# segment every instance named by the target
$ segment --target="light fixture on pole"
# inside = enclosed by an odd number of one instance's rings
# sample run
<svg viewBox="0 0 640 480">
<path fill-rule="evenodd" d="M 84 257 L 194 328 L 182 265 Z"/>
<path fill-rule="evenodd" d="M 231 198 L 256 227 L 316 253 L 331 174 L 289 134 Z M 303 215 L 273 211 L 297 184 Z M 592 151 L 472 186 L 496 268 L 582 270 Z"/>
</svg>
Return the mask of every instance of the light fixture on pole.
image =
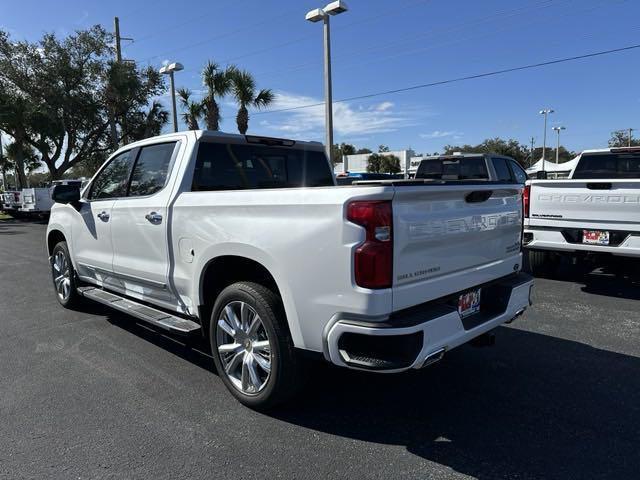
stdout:
<svg viewBox="0 0 640 480">
<path fill-rule="evenodd" d="M 331 159 L 332 148 L 333 144 L 333 122 L 332 99 L 331 59 L 330 46 L 330 17 L 344 12 L 348 10 L 346 3 L 342 0 L 338 0 L 330 3 L 323 8 L 313 9 L 306 14 L 305 19 L 313 23 L 323 21 L 324 41 L 324 76 L 325 98 L 325 108 L 326 150 L 328 158 Z"/>
<path fill-rule="evenodd" d="M 173 123 L 174 129 L 174 133 L 178 131 L 177 113 L 176 104 L 175 91 L 174 76 L 174 72 L 176 72 L 185 69 L 181 63 L 173 62 L 175 63 L 168 64 L 162 67 L 159 71 L 160 74 L 164 74 L 169 75 L 170 79 L 170 86 L 172 103 Z"/>
<path fill-rule="evenodd" d="M 544 109 L 539 112 L 540 114 L 544 115 L 544 133 L 543 137 L 542 160 L 542 171 L 546 170 L 545 169 L 546 142 L 547 124 L 547 118 L 550 113 L 554 113 L 553 109 L 546 108 L 548 109 Z"/>
<path fill-rule="evenodd" d="M 552 130 L 556 131 L 557 135 L 556 159 L 555 163 L 558 164 L 559 162 L 559 157 L 560 137 L 560 133 L 561 131 L 567 129 L 563 126 L 554 126 L 556 127 L 552 127 Z"/>
</svg>

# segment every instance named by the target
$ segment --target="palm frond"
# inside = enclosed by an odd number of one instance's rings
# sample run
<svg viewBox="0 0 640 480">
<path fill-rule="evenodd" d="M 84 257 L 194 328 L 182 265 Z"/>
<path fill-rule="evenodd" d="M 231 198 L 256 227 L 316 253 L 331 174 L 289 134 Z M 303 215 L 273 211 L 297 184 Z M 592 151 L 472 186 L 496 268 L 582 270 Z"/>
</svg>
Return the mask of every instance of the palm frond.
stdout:
<svg viewBox="0 0 640 480">
<path fill-rule="evenodd" d="M 233 93 L 239 105 L 247 107 L 246 106 L 253 103 L 255 96 L 255 81 L 250 73 L 244 70 L 236 70 L 233 74 Z"/>
<path fill-rule="evenodd" d="M 271 89 L 261 89 L 258 94 L 253 101 L 253 106 L 258 109 L 266 107 L 273 103 L 274 99 L 275 99 L 275 95 Z"/>
</svg>

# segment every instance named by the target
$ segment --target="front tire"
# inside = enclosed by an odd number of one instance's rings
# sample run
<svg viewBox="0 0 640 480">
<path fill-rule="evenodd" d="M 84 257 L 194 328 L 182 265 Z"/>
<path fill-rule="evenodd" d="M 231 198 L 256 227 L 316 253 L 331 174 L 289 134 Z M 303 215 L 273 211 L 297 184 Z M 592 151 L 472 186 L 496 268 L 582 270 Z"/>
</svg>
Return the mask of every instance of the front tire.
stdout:
<svg viewBox="0 0 640 480">
<path fill-rule="evenodd" d="M 61 241 L 55 245 L 52 252 L 50 266 L 57 300 L 64 308 L 75 308 L 80 302 L 80 297 L 76 290 L 77 286 L 76 277 L 66 241 Z"/>
<path fill-rule="evenodd" d="M 212 352 L 216 368 L 226 387 L 241 403 L 253 409 L 264 410 L 283 402 L 295 394 L 301 383 L 301 368 L 293 344 L 282 305 L 278 296 L 262 285 L 252 282 L 238 282 L 229 286 L 222 291 L 216 300 L 210 321 L 209 333 Z"/>
</svg>

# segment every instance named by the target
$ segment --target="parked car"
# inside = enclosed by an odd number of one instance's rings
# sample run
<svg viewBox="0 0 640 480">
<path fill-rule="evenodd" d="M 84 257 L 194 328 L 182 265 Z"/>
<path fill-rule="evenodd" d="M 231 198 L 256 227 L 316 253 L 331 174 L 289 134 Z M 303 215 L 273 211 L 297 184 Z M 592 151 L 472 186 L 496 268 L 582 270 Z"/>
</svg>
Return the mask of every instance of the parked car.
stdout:
<svg viewBox="0 0 640 480">
<path fill-rule="evenodd" d="M 446 182 L 436 185 L 381 179 L 378 184 L 338 188 L 321 143 L 197 131 L 163 135 L 127 145 L 111 156 L 82 192 L 75 186 L 57 185 L 46 238 L 57 300 L 69 308 L 85 297 L 127 313 L 161 329 L 181 334 L 201 334 L 210 341 L 216 368 L 226 386 L 239 401 L 254 408 L 266 408 L 289 397 L 305 378 L 303 358 L 315 357 L 343 367 L 380 372 L 394 372 L 423 367 L 440 359 L 445 352 L 480 336 L 522 314 L 529 305 L 533 278 L 521 272 L 522 186 L 510 181 L 500 184 Z"/>
<path fill-rule="evenodd" d="M 527 251 L 530 268 L 535 272 L 544 271 L 552 260 L 551 256 L 597 255 L 602 254 L 627 257 L 640 257 L 640 148 L 613 148 L 583 151 L 567 180 L 528 180 L 525 190 L 525 220 L 524 241 Z"/>
<path fill-rule="evenodd" d="M 520 184 L 524 184 L 527 179 L 527 173 L 513 158 L 496 154 L 470 153 L 457 153 L 450 155 L 430 156 L 421 161 L 416 172 L 415 179 L 443 180 L 506 181 Z"/>
</svg>

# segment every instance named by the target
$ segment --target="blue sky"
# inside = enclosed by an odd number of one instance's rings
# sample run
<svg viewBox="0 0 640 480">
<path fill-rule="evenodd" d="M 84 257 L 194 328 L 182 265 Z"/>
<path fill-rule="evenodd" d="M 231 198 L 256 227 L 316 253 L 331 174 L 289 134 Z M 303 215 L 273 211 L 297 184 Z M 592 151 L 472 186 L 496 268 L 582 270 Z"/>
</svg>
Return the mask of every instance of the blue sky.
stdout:
<svg viewBox="0 0 640 480">
<path fill-rule="evenodd" d="M 459 0 L 346 0 L 351 10 L 332 19 L 334 100 L 577 55 L 640 43 L 640 2 L 632 0 Z M 488 137 L 514 138 L 528 144 L 532 135 L 539 146 L 542 142 L 542 119 L 538 112 L 544 106 L 555 109 L 548 126 L 566 125 L 561 142 L 573 150 L 605 146 L 611 130 L 638 126 L 640 55 L 640 49 L 602 57 L 334 105 L 335 140 L 373 148 L 385 143 L 393 149 L 412 148 L 419 153 L 441 151 L 443 144 L 476 143 Z M 122 35 L 136 39 L 133 43 L 125 42 L 124 57 L 159 67 L 166 60 L 183 62 L 186 70 L 176 74 L 177 85 L 201 92 L 200 71 L 208 58 L 223 64 L 232 63 L 253 73 L 260 88 L 272 88 L 277 94 L 276 109 L 322 102 L 322 26 L 304 21 L 305 12 L 326 2 L 315 0 L 222 0 L 205 2 L 156 0 L 66 1 L 4 0 L 0 20 L 0 27 L 10 32 L 14 38 L 36 40 L 44 31 L 63 35 L 99 22 L 111 30 L 115 14 L 120 17 Z M 252 114 L 249 133 L 322 141 L 324 124 L 322 106 L 279 113 Z M 235 108 L 231 99 L 224 100 L 222 130 L 235 131 Z"/>
</svg>

